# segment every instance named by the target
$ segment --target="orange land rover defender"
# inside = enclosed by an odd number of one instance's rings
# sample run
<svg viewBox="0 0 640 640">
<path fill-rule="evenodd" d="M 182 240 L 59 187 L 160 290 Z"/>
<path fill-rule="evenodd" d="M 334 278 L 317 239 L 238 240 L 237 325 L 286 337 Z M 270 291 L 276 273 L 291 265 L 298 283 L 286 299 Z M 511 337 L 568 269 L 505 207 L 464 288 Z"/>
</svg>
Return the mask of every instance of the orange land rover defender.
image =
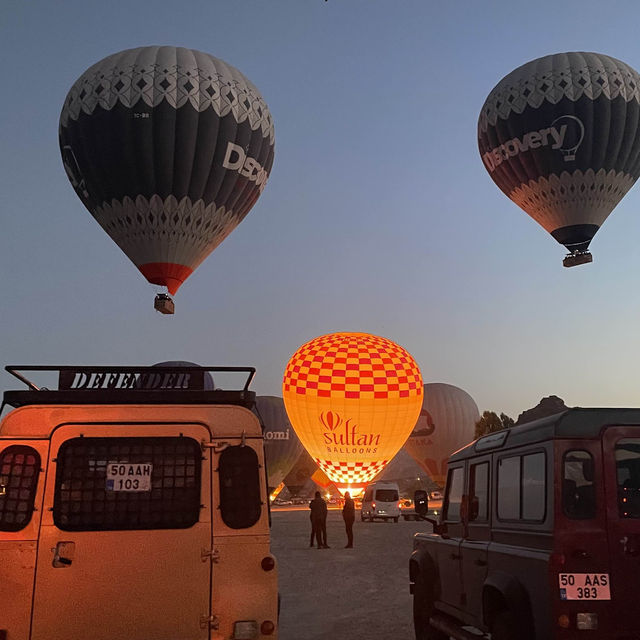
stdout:
<svg viewBox="0 0 640 640">
<path fill-rule="evenodd" d="M 261 425 L 252 411 L 256 395 L 247 389 L 255 372 L 253 368 L 187 367 L 57 367 L 27 366 L 5 368 L 29 388 L 5 392 L 0 430 L 0 640 L 205 640 L 277 638 L 278 595 L 276 562 L 270 551 L 270 523 Z M 219 375 L 243 376 L 233 391 L 207 388 L 203 380 L 212 372 L 217 384 Z M 21 373 L 28 371 L 29 375 L 55 377 L 54 390 L 37 386 Z"/>
</svg>

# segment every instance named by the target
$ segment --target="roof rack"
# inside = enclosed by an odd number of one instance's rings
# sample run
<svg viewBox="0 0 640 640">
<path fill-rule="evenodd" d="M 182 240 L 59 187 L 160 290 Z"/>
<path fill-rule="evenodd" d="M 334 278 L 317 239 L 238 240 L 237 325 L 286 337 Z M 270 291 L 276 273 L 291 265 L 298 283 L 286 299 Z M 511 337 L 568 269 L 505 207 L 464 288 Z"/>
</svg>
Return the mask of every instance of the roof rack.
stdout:
<svg viewBox="0 0 640 640">
<path fill-rule="evenodd" d="M 255 392 L 248 390 L 255 374 L 255 367 L 232 367 L 165 365 L 142 366 L 28 365 L 7 365 L 5 370 L 27 386 L 27 390 L 5 391 L 2 404 L 14 407 L 32 404 L 238 404 L 251 408 L 255 402 Z M 56 388 L 38 385 L 22 373 L 37 371 L 39 375 L 48 374 L 48 380 L 52 379 Z M 232 390 L 217 387 L 218 373 L 227 378 L 237 378 L 241 373 L 241 383 Z M 215 383 L 211 373 L 216 374 Z"/>
</svg>

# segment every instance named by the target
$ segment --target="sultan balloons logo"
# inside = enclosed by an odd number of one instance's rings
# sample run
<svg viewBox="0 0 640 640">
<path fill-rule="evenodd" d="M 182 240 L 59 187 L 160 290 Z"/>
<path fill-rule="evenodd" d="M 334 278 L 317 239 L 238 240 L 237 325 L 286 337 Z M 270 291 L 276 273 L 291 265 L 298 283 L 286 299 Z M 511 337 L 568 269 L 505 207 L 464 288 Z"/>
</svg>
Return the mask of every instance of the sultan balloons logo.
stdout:
<svg viewBox="0 0 640 640">
<path fill-rule="evenodd" d="M 156 301 L 156 309 L 164 313 L 173 313 L 173 301 L 169 298 L 246 216 L 264 189 L 274 161 L 274 125 L 268 108 L 256 87 L 234 67 L 204 52 L 169 46 L 152 46 L 126 50 L 107 57 L 86 70 L 68 92 L 60 117 L 59 140 L 63 164 L 74 190 L 89 212 L 150 283 L 167 288 Z"/>
<path fill-rule="evenodd" d="M 284 373 L 283 396 L 287 413 L 299 438 L 318 466 L 342 492 L 360 490 L 381 471 L 403 445 L 416 422 L 422 403 L 422 377 L 417 363 L 405 349 L 388 339 L 364 333 L 333 333 L 316 338 L 300 347 L 291 358 Z"/>
<path fill-rule="evenodd" d="M 546 56 L 527 63 L 505 76 L 490 93 L 483 106 L 478 120 L 478 145 L 483 164 L 498 187 L 570 252 L 562 263 L 568 267 L 593 261 L 588 249 L 591 241 L 608 216 L 640 176 L 640 75 L 626 63 L 599 53 L 570 52 Z"/>
</svg>

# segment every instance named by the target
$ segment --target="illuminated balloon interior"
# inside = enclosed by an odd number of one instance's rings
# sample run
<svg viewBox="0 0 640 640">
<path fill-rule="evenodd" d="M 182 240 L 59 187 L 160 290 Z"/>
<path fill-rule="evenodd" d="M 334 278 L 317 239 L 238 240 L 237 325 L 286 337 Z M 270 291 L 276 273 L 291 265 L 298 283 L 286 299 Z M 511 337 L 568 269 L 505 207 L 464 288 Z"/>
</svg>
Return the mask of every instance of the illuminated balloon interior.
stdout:
<svg viewBox="0 0 640 640">
<path fill-rule="evenodd" d="M 315 462 L 341 492 L 358 492 L 381 471 L 403 445 L 416 422 L 422 403 L 422 377 L 417 363 L 405 349 L 388 339 L 364 333 L 335 333 L 318 337 L 300 347 L 287 363 L 283 383 L 283 396 L 287 413 L 299 438 Z"/>
</svg>

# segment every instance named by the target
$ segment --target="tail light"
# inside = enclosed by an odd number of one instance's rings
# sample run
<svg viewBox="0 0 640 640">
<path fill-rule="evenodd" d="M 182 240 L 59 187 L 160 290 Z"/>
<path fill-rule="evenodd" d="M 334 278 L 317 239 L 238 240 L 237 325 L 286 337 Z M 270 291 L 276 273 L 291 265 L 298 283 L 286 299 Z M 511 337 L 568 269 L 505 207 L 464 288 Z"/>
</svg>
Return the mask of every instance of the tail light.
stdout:
<svg viewBox="0 0 640 640">
<path fill-rule="evenodd" d="M 274 633 L 275 629 L 275 625 L 272 621 L 268 620 L 264 621 L 263 621 L 260 627 L 260 631 L 262 635 L 271 635 Z"/>
<path fill-rule="evenodd" d="M 271 556 L 266 556 L 262 559 L 261 564 L 261 566 L 263 570 L 267 572 L 273 570 L 275 567 L 275 559 Z"/>
</svg>

